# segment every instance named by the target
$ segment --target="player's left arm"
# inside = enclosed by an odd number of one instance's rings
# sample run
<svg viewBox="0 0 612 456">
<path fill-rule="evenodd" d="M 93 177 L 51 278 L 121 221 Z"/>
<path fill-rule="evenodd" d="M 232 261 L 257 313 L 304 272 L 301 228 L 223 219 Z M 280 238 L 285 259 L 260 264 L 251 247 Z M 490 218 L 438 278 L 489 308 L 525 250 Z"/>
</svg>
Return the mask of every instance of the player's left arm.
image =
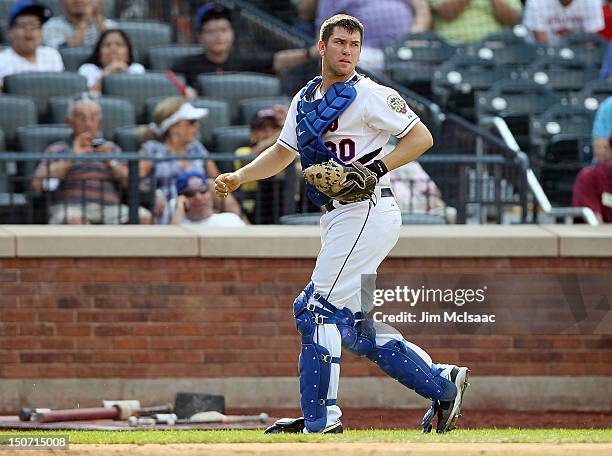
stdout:
<svg viewBox="0 0 612 456">
<path fill-rule="evenodd" d="M 423 123 L 419 121 L 406 135 L 401 138 L 392 152 L 381 159 L 389 171 L 400 167 L 410 162 L 415 160 L 433 146 L 433 138 L 427 127 Z"/>
</svg>

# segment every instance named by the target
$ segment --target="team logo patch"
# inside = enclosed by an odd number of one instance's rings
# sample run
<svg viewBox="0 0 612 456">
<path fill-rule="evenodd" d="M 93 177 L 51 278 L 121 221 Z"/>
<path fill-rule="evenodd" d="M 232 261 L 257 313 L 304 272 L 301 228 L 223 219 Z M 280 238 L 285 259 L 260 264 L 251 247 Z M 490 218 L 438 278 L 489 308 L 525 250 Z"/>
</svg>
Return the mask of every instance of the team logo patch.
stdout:
<svg viewBox="0 0 612 456">
<path fill-rule="evenodd" d="M 390 95 L 387 99 L 387 102 L 390 108 L 395 111 L 402 114 L 406 114 L 407 112 L 407 105 L 405 101 L 398 95 L 396 94 L 392 94 L 394 95 Z"/>
</svg>

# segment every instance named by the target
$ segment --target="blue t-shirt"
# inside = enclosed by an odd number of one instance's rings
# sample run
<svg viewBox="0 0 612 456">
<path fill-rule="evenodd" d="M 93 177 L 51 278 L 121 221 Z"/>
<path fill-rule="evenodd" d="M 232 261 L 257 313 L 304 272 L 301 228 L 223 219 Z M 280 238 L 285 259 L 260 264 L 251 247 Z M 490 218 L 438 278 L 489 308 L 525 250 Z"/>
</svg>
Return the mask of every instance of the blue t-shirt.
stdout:
<svg viewBox="0 0 612 456">
<path fill-rule="evenodd" d="M 603 138 L 608 139 L 610 134 L 612 131 L 612 96 L 605 99 L 600 106 L 596 114 L 593 126 L 592 134 L 593 138 Z"/>
<path fill-rule="evenodd" d="M 612 45 L 611 43 L 608 47 L 606 55 L 604 59 L 600 73 L 600 78 L 602 79 L 606 79 L 610 77 L 612 77 Z"/>
</svg>

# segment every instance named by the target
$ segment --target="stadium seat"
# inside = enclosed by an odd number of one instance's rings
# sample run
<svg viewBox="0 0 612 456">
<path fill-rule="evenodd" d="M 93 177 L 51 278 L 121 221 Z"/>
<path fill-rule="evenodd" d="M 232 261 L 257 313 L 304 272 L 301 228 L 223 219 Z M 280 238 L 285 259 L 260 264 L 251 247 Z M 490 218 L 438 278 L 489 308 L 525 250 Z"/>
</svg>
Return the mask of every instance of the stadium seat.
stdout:
<svg viewBox="0 0 612 456">
<path fill-rule="evenodd" d="M 591 134 L 594 117 L 594 112 L 590 111 L 583 107 L 568 105 L 565 103 L 553 105 L 542 114 L 531 118 L 530 129 L 531 142 L 535 145 L 542 147 L 542 156 L 545 152 L 544 149 L 551 139 L 560 135 L 583 136 L 587 136 Z"/>
<path fill-rule="evenodd" d="M 93 52 L 93 48 L 89 47 L 76 47 L 72 48 L 68 47 L 63 47 L 59 49 L 66 71 L 77 72 L 80 66 L 85 63 Z"/>
<path fill-rule="evenodd" d="M 431 96 L 431 82 L 435 69 L 445 62 L 455 54 L 456 49 L 437 34 L 432 32 L 412 34 L 404 36 L 401 41 L 385 48 L 385 64 L 386 70 L 391 79 L 425 96 Z"/>
<path fill-rule="evenodd" d="M 228 103 L 224 101 L 207 98 L 196 98 L 198 99 L 189 100 L 192 105 L 199 108 L 207 108 L 209 112 L 208 116 L 201 120 L 199 132 L 200 140 L 209 148 L 213 146 L 213 132 L 215 128 L 230 126 L 230 108 Z M 152 113 L 159 102 L 167 97 L 153 97 L 145 101 L 145 109 L 147 113 L 147 122 L 153 122 Z"/>
<path fill-rule="evenodd" d="M 497 81 L 501 80 L 506 74 L 502 67 L 494 61 L 473 56 L 456 55 L 434 72 L 433 93 L 436 100 L 443 106 L 468 118 L 474 118 L 474 96 L 476 91 L 483 91 L 488 89 Z"/>
<path fill-rule="evenodd" d="M 63 7 L 61 4 L 61 0 L 45 0 L 40 2 L 48 6 L 53 12 L 53 16 L 58 16 L 63 14 Z M 103 5 L 103 11 L 104 17 L 109 18 L 115 18 L 115 0 L 104 0 Z M 15 3 L 15 1 L 12 2 Z"/>
<path fill-rule="evenodd" d="M 323 214 L 321 211 L 316 213 L 303 213 L 286 215 L 279 217 L 279 224 L 284 225 L 320 225 L 320 219 Z"/>
<path fill-rule="evenodd" d="M 476 110 L 478 119 L 484 116 L 498 116 L 505 119 L 521 147 L 530 148 L 529 125 L 530 116 L 539 115 L 551 106 L 561 102 L 561 97 L 546 86 L 540 85 L 530 80 L 502 80 L 493 85 L 489 90 L 478 95 Z"/>
<path fill-rule="evenodd" d="M 244 72 L 237 72 L 235 73 L 226 73 L 221 75 L 213 74 L 205 74 L 198 77 L 197 83 L 199 92 L 202 97 L 221 99 L 227 101 L 230 105 L 230 112 L 232 123 L 239 122 L 239 101 L 251 97 L 255 94 L 264 97 L 272 97 L 281 95 L 281 84 L 279 79 L 273 76 L 263 74 Z"/>
<path fill-rule="evenodd" d="M 587 83 L 581 91 L 572 96 L 572 104 L 583 107 L 591 111 L 596 112 L 600 105 L 604 100 L 612 95 L 612 83 L 605 80 L 595 80 Z"/>
<path fill-rule="evenodd" d="M 139 152 L 141 144 L 139 136 L 139 129 L 142 127 L 133 125 L 131 126 L 126 126 L 120 127 L 115 130 L 114 139 L 118 146 L 125 152 Z"/>
<path fill-rule="evenodd" d="M 72 129 L 64 124 L 40 124 L 21 127 L 17 128 L 17 141 L 20 150 L 24 152 L 43 152 L 48 146 L 54 142 L 69 138 L 72 133 Z M 20 171 L 20 175 L 27 178 L 33 174 L 36 164 L 32 162 L 25 162 Z"/>
<path fill-rule="evenodd" d="M 555 54 L 561 57 L 577 59 L 588 66 L 598 69 L 601 67 L 608 45 L 606 41 L 597 34 L 577 33 L 562 36 L 559 48 L 555 48 Z"/>
<path fill-rule="evenodd" d="M 542 47 L 537 47 L 511 32 L 503 32 L 496 34 L 491 34 L 476 44 L 468 46 L 464 49 L 466 54 L 478 57 L 487 60 L 491 60 L 500 65 L 503 65 L 508 71 L 515 72 L 523 70 L 536 59 L 539 55 L 543 55 L 544 51 Z"/>
<path fill-rule="evenodd" d="M 16 132 L 17 128 L 23 126 L 32 125 L 37 123 L 37 115 L 36 106 L 34 102 L 31 98 L 12 95 L 2 95 L 0 98 L 0 127 L 3 131 L 5 136 L 5 146 L 10 150 L 16 150 L 18 147 Z"/>
<path fill-rule="evenodd" d="M 250 145 L 250 130 L 249 126 L 243 125 L 235 125 L 232 126 L 216 128 L 213 132 L 214 142 L 214 151 L 222 153 L 233 153 L 237 148 Z"/>
<path fill-rule="evenodd" d="M 135 114 L 133 105 L 127 100 L 121 98 L 109 97 L 100 97 L 98 101 L 102 109 L 101 128 L 104 138 L 113 140 L 116 129 L 122 126 L 135 124 Z M 50 118 L 53 123 L 61 123 L 65 121 L 67 111 L 71 98 L 69 97 L 54 97 L 49 100 L 49 106 Z"/>
<path fill-rule="evenodd" d="M 547 56 L 539 58 L 527 68 L 527 76 L 536 83 L 546 86 L 557 92 L 564 93 L 581 90 L 587 82 L 598 79 L 599 75 L 599 70 L 594 67 L 589 67 L 581 61 L 575 58 L 570 59 L 558 56 Z"/>
<path fill-rule="evenodd" d="M 36 103 L 39 121 L 44 122 L 48 119 L 48 110 L 47 112 L 48 99 L 54 96 L 62 96 L 73 95 L 87 91 L 86 78 L 75 73 L 65 72 L 34 72 L 11 75 L 4 78 L 4 89 L 6 93 L 31 97 Z"/>
<path fill-rule="evenodd" d="M 264 97 L 248 98 L 240 101 L 239 105 L 241 116 L 240 116 L 242 124 L 249 124 L 258 110 L 271 107 L 278 105 L 289 107 L 291 100 L 289 97 L 283 96 L 278 97 Z"/>
<path fill-rule="evenodd" d="M 162 22 L 150 21 L 118 21 L 118 28 L 124 31 L 129 37 L 133 48 L 135 60 L 142 63 L 146 63 L 147 49 L 152 46 L 169 45 L 172 41 L 172 29 L 170 25 Z"/>
<path fill-rule="evenodd" d="M 168 78 L 165 74 L 149 72 L 143 75 L 134 75 L 125 73 L 121 74 L 114 74 L 104 77 L 102 82 L 103 90 L 103 94 L 125 98 L 132 102 L 136 113 L 137 122 L 146 122 L 145 100 L 157 96 L 175 96 L 179 95 L 178 89 Z"/>
<path fill-rule="evenodd" d="M 170 69 L 177 62 L 189 56 L 202 54 L 203 48 L 197 45 L 167 45 L 165 46 L 153 46 L 148 48 L 148 62 L 151 69 L 155 71 L 164 71 Z"/>
</svg>

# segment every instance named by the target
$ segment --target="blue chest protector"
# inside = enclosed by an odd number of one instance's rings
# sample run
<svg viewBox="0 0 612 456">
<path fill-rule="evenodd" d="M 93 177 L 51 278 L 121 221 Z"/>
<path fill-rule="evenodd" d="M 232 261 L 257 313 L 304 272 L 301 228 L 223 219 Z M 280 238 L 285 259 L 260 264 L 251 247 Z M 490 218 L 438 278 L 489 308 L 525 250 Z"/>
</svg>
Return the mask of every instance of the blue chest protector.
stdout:
<svg viewBox="0 0 612 456">
<path fill-rule="evenodd" d="M 322 137 L 327 128 L 344 112 L 355 99 L 357 94 L 354 84 L 359 80 L 357 76 L 345 83 L 335 83 L 329 88 L 321 99 L 310 101 L 322 78 L 319 76 L 309 82 L 300 94 L 300 99 L 297 104 L 296 131 L 299 152 L 303 170 L 311 165 L 325 162 L 332 159 L 342 164 L 342 160 L 335 156 L 323 142 Z M 313 185 L 307 184 L 309 199 L 318 206 L 324 206 L 332 200 L 318 191 Z"/>
</svg>

